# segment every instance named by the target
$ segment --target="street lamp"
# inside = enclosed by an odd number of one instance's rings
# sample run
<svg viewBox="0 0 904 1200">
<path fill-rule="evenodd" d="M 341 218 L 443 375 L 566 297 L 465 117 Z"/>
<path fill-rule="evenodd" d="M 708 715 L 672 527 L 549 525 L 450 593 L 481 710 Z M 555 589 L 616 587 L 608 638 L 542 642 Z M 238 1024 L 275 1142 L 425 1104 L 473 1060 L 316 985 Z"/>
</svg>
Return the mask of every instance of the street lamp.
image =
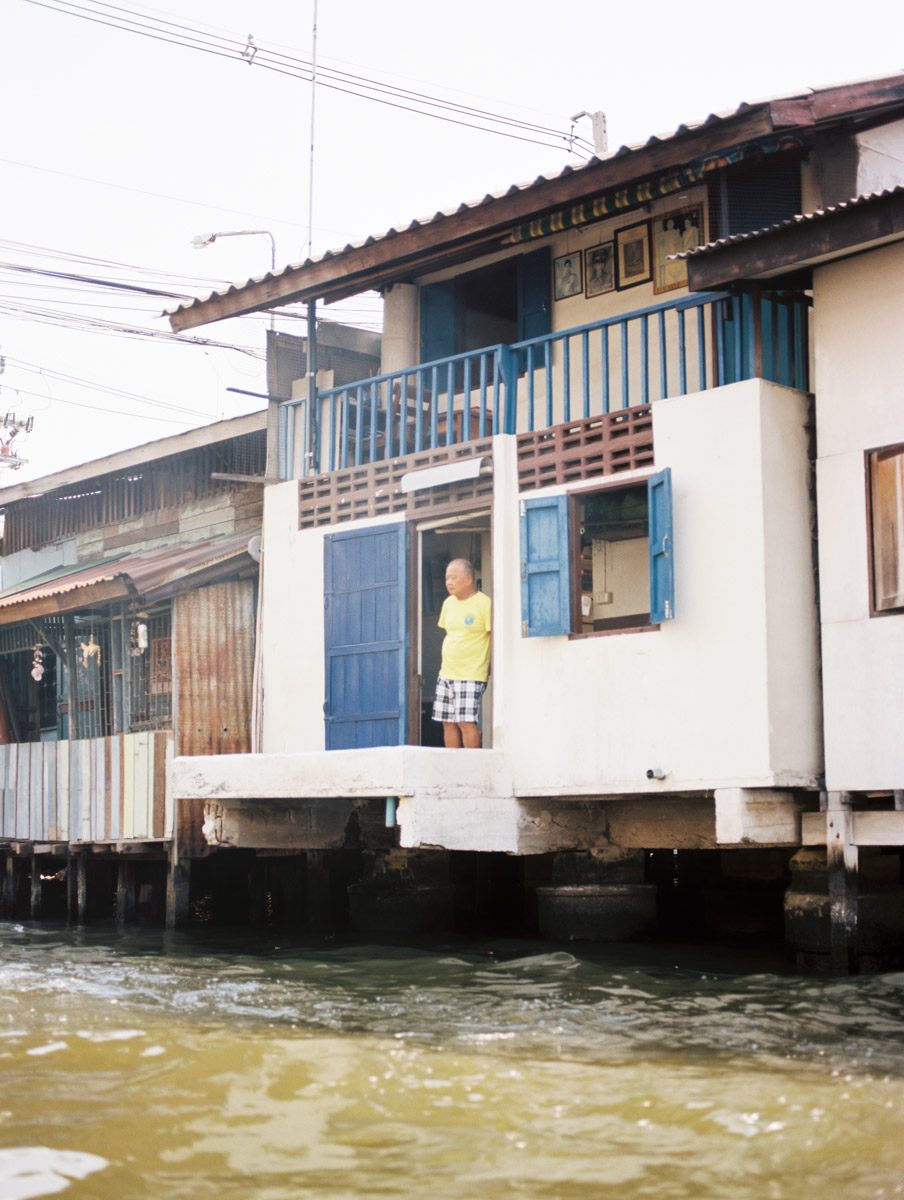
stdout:
<svg viewBox="0 0 904 1200">
<path fill-rule="evenodd" d="M 272 385 L 270 381 L 272 376 L 270 354 L 275 355 L 275 313 L 271 307 L 269 324 L 270 336 L 267 345 L 268 406 L 267 439 L 267 460 L 266 473 L 268 477 L 275 477 L 277 473 L 277 460 L 275 448 L 277 441 L 277 400 L 271 389 Z M 211 244 L 219 238 L 238 236 L 265 236 L 270 240 L 271 252 L 271 272 L 275 274 L 276 264 L 276 247 L 274 234 L 267 230 L 243 230 L 239 231 L 221 231 L 205 234 L 198 234 L 191 238 L 191 245 L 196 249 L 202 249 Z"/>
<path fill-rule="evenodd" d="M 271 272 L 275 273 L 276 263 L 276 247 L 274 235 L 269 230 L 244 230 L 240 231 L 222 231 L 205 234 L 198 234 L 191 238 L 191 245 L 196 249 L 201 249 L 210 245 L 219 238 L 238 236 L 265 236 L 270 240 L 271 248 Z M 271 309 L 270 318 L 270 330 L 275 329 L 275 315 Z"/>
<path fill-rule="evenodd" d="M 269 230 L 244 230 L 240 231 L 222 231 L 205 234 L 198 234 L 191 238 L 191 245 L 198 250 L 211 244 L 216 240 L 223 237 L 259 235 L 267 237 L 271 244 L 271 270 L 275 271 L 276 263 L 276 248 L 274 235 Z"/>
</svg>

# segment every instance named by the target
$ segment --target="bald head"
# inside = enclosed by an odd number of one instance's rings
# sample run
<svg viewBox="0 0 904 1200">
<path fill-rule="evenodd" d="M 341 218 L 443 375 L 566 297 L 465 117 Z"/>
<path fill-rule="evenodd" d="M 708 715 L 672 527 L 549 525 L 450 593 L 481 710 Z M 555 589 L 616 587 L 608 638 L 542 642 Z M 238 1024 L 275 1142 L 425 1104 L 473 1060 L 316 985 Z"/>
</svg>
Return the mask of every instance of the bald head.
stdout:
<svg viewBox="0 0 904 1200">
<path fill-rule="evenodd" d="M 473 565 L 466 559 L 460 558 L 451 561 L 448 565 L 445 574 L 445 581 L 448 593 L 461 601 L 466 599 L 475 593 L 476 589 L 475 575 Z"/>
</svg>

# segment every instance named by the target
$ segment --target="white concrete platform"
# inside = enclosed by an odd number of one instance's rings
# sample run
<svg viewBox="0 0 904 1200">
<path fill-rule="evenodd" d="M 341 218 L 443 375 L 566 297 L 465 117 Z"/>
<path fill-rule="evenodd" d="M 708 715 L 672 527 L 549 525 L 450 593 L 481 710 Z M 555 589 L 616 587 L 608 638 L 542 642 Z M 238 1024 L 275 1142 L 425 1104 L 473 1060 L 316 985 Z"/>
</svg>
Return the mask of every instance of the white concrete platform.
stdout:
<svg viewBox="0 0 904 1200">
<path fill-rule="evenodd" d="M 340 751 L 319 751 L 291 754 L 254 754 L 177 757 L 173 765 L 174 796 L 180 799 L 202 799 L 225 803 L 259 799 L 273 800 L 396 797 L 401 798 L 438 797 L 448 800 L 478 798 L 484 800 L 512 798 L 512 788 L 503 752 L 492 750 L 471 750 L 452 753 L 442 748 L 400 746 Z"/>
</svg>

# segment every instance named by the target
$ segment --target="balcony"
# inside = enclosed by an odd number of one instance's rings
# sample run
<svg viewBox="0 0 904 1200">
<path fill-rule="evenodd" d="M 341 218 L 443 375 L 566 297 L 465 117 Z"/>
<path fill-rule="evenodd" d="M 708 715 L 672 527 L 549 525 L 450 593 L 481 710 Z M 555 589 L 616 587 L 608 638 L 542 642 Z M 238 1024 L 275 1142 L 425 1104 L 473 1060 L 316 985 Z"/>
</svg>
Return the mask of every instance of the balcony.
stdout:
<svg viewBox="0 0 904 1200">
<path fill-rule="evenodd" d="M 323 474 L 449 447 L 499 433 L 532 434 L 566 424 L 640 408 L 657 399 L 689 394 L 757 377 L 808 391 L 808 297 L 799 293 L 746 290 L 700 293 L 510 345 L 498 344 L 317 392 L 312 421 L 305 398 L 280 405 L 280 477 L 287 479 Z"/>
</svg>

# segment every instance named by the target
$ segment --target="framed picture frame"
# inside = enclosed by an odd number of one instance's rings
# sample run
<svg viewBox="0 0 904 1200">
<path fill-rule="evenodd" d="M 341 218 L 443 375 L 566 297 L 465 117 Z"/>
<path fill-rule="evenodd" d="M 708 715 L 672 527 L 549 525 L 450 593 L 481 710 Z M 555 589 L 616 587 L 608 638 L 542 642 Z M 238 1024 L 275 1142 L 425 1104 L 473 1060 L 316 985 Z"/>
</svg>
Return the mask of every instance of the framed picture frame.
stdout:
<svg viewBox="0 0 904 1200">
<path fill-rule="evenodd" d="M 615 231 L 617 290 L 623 290 L 652 281 L 652 265 L 650 249 L 650 221 L 645 221 Z"/>
<path fill-rule="evenodd" d="M 585 248 L 584 256 L 585 295 L 589 298 L 615 290 L 615 253 L 614 242 L 610 241 L 596 246 Z"/>
<path fill-rule="evenodd" d="M 553 259 L 554 275 L 554 295 L 556 301 L 583 294 L 582 273 L 582 258 L 580 250 L 560 257 Z"/>
<path fill-rule="evenodd" d="M 687 264 L 685 260 L 669 261 L 669 256 L 691 249 L 701 244 L 704 239 L 703 206 L 699 204 L 674 210 L 654 219 L 652 225 L 654 293 L 658 294 L 687 286 Z"/>
</svg>

